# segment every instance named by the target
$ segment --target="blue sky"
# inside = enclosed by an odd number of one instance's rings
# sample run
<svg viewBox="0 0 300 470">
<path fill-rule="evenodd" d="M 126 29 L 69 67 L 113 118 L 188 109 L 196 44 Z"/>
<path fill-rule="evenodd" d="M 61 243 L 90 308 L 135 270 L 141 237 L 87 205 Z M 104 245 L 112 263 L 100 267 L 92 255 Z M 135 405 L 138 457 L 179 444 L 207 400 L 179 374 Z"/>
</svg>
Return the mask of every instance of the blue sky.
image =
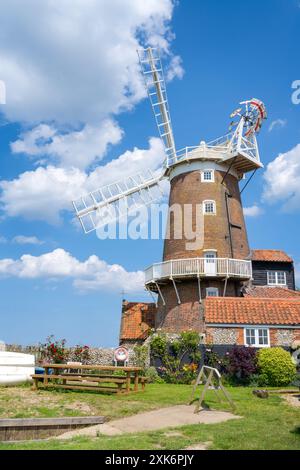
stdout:
<svg viewBox="0 0 300 470">
<path fill-rule="evenodd" d="M 54 8 L 51 1 L 26 0 L 20 5 L 17 0 L 3 0 L 1 4 L 0 33 L 0 79 L 6 83 L 6 104 L 1 106 L 0 148 L 1 228 L 0 249 L 1 339 L 9 343 L 29 344 L 44 340 L 49 334 L 67 338 L 69 344 L 80 343 L 115 347 L 118 339 L 123 288 L 128 300 L 152 300 L 141 289 L 142 270 L 162 257 L 162 240 L 99 240 L 95 233 L 85 236 L 75 223 L 70 203 L 74 196 L 148 167 L 157 168 L 162 158 L 162 151 L 148 101 L 145 96 L 135 50 L 143 41 L 161 47 L 169 81 L 168 94 L 177 148 L 217 138 L 227 132 L 230 114 L 241 99 L 261 98 L 267 106 L 268 118 L 259 136 L 260 153 L 265 168 L 259 171 L 242 195 L 250 243 L 252 248 L 281 248 L 294 257 L 296 266 L 300 266 L 299 230 L 300 187 L 300 106 L 292 103 L 292 83 L 300 78 L 299 55 L 300 33 L 300 5 L 298 0 L 255 0 L 251 2 L 211 0 L 192 1 L 148 0 L 77 1 L 63 0 Z"/>
</svg>

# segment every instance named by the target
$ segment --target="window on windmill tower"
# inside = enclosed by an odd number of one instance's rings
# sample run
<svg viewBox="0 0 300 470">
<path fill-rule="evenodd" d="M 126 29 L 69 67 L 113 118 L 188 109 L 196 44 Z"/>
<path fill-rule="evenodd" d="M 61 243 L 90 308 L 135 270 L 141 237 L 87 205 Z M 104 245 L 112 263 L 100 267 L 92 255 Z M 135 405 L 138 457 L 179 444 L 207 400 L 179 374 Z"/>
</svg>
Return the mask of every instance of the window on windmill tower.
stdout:
<svg viewBox="0 0 300 470">
<path fill-rule="evenodd" d="M 218 297 L 219 295 L 219 289 L 214 287 L 209 287 L 207 288 L 206 289 L 206 297 Z"/>
<path fill-rule="evenodd" d="M 201 182 L 214 182 L 214 170 L 209 170 L 209 169 L 207 170 L 203 170 L 201 173 Z"/>
<path fill-rule="evenodd" d="M 267 274 L 268 285 L 286 285 L 286 273 L 283 271 L 268 271 Z"/>
<path fill-rule="evenodd" d="M 216 205 L 215 201 L 211 200 L 205 200 L 207 201 L 203 201 L 203 210 L 204 214 L 207 214 L 212 215 L 216 214 Z"/>
</svg>

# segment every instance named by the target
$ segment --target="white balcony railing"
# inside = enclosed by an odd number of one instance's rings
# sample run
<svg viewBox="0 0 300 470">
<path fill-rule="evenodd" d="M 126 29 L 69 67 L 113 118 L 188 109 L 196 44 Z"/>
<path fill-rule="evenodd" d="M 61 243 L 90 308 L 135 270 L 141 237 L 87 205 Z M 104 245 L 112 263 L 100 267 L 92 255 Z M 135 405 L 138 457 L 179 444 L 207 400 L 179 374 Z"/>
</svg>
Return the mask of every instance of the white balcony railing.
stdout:
<svg viewBox="0 0 300 470">
<path fill-rule="evenodd" d="M 246 160 L 249 160 L 253 165 L 254 169 L 262 166 L 260 161 L 256 138 L 249 139 L 242 135 L 239 138 L 239 134 L 235 131 L 228 134 L 208 143 L 203 142 L 198 146 L 191 146 L 180 149 L 172 156 L 168 156 L 163 165 L 167 168 L 182 162 L 201 159 L 218 161 L 222 163 L 227 161 L 235 157 L 239 156 Z"/>
<path fill-rule="evenodd" d="M 178 259 L 154 264 L 145 270 L 145 283 L 148 284 L 163 279 L 186 277 L 223 277 L 247 279 L 251 279 L 252 275 L 252 266 L 250 260 L 244 260 L 225 258 L 191 258 L 187 259 Z"/>
</svg>

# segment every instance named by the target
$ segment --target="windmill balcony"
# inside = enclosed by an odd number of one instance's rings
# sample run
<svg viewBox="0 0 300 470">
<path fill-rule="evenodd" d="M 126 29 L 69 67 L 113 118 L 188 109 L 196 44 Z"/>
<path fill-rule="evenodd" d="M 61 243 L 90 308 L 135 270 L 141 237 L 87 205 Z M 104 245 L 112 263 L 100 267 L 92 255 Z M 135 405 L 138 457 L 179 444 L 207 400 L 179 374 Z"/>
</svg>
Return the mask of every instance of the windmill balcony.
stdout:
<svg viewBox="0 0 300 470">
<path fill-rule="evenodd" d="M 145 270 L 145 284 L 149 287 L 159 281 L 171 279 L 198 278 L 234 278 L 248 280 L 252 278 L 252 265 L 250 260 L 245 260 L 226 258 L 191 258 L 187 259 L 178 259 L 154 264 Z"/>
</svg>

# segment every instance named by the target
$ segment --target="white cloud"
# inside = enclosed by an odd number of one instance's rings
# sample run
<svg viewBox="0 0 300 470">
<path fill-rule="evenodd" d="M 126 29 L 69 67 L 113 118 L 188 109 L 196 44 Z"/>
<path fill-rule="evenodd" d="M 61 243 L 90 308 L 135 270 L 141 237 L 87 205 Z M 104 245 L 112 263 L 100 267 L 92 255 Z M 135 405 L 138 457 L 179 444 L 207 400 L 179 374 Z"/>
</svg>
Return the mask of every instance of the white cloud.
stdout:
<svg viewBox="0 0 300 470">
<path fill-rule="evenodd" d="M 300 143 L 294 147 L 294 148 L 287 152 L 279 155 L 271 162 L 267 166 L 264 176 L 265 186 L 264 184 L 263 200 L 269 203 L 282 203 L 283 210 L 287 212 L 292 212 L 300 209 Z"/>
<path fill-rule="evenodd" d="M 64 210 L 73 211 L 71 201 L 104 185 L 117 181 L 122 178 L 142 172 L 148 168 L 155 170 L 161 167 L 164 159 L 164 151 L 160 139 L 152 137 L 149 141 L 149 149 L 141 149 L 135 148 L 131 151 L 127 151 L 116 159 L 111 161 L 105 165 L 100 166 L 89 174 L 76 168 L 57 168 L 52 166 L 40 167 L 33 171 L 27 171 L 14 180 L 0 182 L 1 195 L 0 202 L 5 215 L 13 217 L 20 216 L 28 220 L 40 220 L 55 224 L 59 223 Z"/>
<path fill-rule="evenodd" d="M 180 56 L 176 55 L 171 59 L 170 64 L 167 71 L 166 77 L 168 81 L 172 81 L 175 77 L 182 79 L 184 74 L 184 70 L 182 66 L 182 60 Z"/>
<path fill-rule="evenodd" d="M 36 245 L 41 245 L 45 242 L 39 239 L 35 236 L 31 236 L 17 235 L 12 240 L 12 242 L 18 244 L 23 245 L 27 244 Z"/>
<path fill-rule="evenodd" d="M 287 120 L 285 119 L 278 119 L 273 121 L 272 121 L 268 129 L 269 132 L 271 132 L 275 129 L 279 129 L 285 127 L 287 123 Z"/>
<path fill-rule="evenodd" d="M 253 205 L 248 207 L 244 207 L 243 210 L 245 216 L 248 217 L 255 217 L 260 215 L 264 213 L 263 209 L 257 205 L 255 204 Z"/>
<path fill-rule="evenodd" d="M 122 132 L 118 125 L 110 119 L 107 119 L 97 126 L 85 125 L 82 130 L 65 133 L 61 133 L 53 126 L 45 124 L 41 124 L 31 130 L 23 133 L 17 141 L 11 143 L 11 149 L 13 153 L 23 153 L 33 157 L 43 157 L 48 156 L 50 161 L 57 163 L 62 167 L 84 169 L 96 160 L 100 160 L 105 156 L 109 144 L 116 144 L 122 139 Z"/>
<path fill-rule="evenodd" d="M 4 244 L 8 242 L 7 241 L 6 237 L 0 235 L 0 244 Z"/>
<path fill-rule="evenodd" d="M 23 279 L 47 279 L 51 280 L 66 279 L 72 279 L 74 287 L 81 291 L 99 290 L 112 291 L 117 291 L 126 286 L 126 291 L 131 292 L 143 291 L 144 275 L 142 271 L 132 272 L 128 272 L 121 266 L 116 264 L 110 265 L 100 259 L 95 255 L 90 256 L 87 260 L 83 261 L 78 260 L 69 253 L 62 249 L 57 249 L 53 251 L 39 256 L 33 256 L 25 253 L 19 260 L 5 259 L 0 260 L 0 274 L 4 277 L 15 277 Z"/>
<path fill-rule="evenodd" d="M 156 169 L 163 161 L 163 149 L 158 139 L 151 139 L 149 150 L 136 149 L 126 152 L 117 159 L 92 171 L 89 166 L 105 157 L 109 146 L 117 144 L 122 137 L 122 131 L 115 120 L 117 114 L 130 109 L 146 95 L 136 49 L 144 45 L 159 46 L 166 62 L 167 80 L 184 76 L 180 57 L 172 55 L 171 44 L 174 38 L 170 26 L 175 0 L 146 0 L 142 2 L 129 0 L 65 0 L 56 3 L 52 0 L 36 1 L 2 0 L 1 5 L 0 28 L 1 32 L 0 51 L 0 63 L 1 77 L 7 85 L 7 103 L 3 110 L 8 120 L 21 122 L 26 130 L 11 145 L 12 153 L 23 153 L 36 161 L 40 166 L 34 170 L 23 173 L 11 181 L 0 181 L 1 194 L 0 198 L 1 206 L 6 216 L 21 216 L 28 220 L 41 220 L 56 224 L 61 220 L 64 211 L 72 209 L 71 200 L 98 187 L 149 168 Z"/>
<path fill-rule="evenodd" d="M 53 224 L 57 224 L 60 220 L 61 212 L 66 209 L 72 210 L 71 202 L 83 188 L 83 185 L 86 180 L 86 174 L 77 169 L 65 169 L 49 166 L 45 168 L 40 167 L 33 171 L 28 171 L 22 174 L 17 178 L 11 181 L 0 181 L 0 187 L 2 191 L 1 198 L 1 204 L 6 216 L 20 216 L 28 220 L 45 220 Z"/>
<path fill-rule="evenodd" d="M 130 108 L 145 95 L 143 80 L 140 73 L 136 49 L 147 43 L 154 46 L 160 46 L 165 54 L 171 59 L 170 44 L 174 37 L 169 28 L 174 6 L 172 0 L 146 0 L 142 1 L 122 0 L 61 0 L 57 2 L 50 0 L 37 1 L 33 0 L 2 0 L 0 22 L 1 37 L 0 48 L 0 62 L 1 78 L 7 85 L 7 103 L 3 110 L 9 120 L 29 123 L 51 121 L 63 123 L 94 123 L 108 116 Z M 178 59 L 175 60 L 173 76 L 182 74 Z"/>
</svg>

